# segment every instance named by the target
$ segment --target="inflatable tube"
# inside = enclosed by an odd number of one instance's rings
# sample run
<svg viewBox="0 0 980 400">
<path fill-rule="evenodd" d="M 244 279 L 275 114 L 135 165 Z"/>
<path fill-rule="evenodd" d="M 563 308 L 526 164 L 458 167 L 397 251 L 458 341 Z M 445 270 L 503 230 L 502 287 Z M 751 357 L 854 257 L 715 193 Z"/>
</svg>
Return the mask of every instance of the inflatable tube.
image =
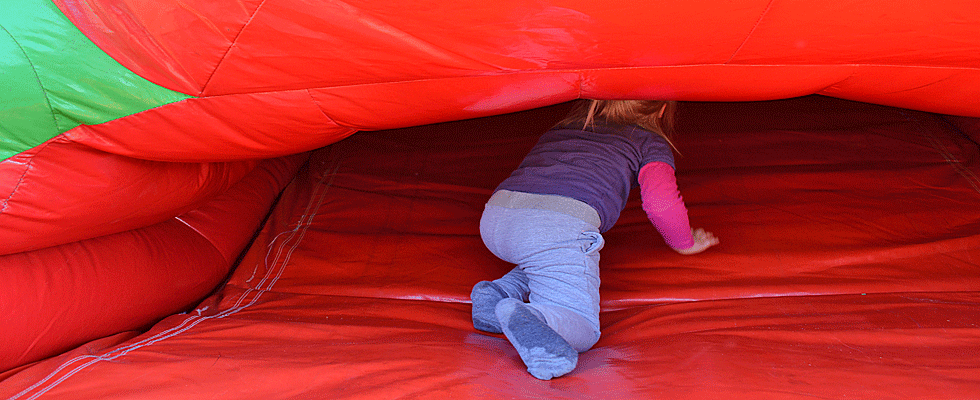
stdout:
<svg viewBox="0 0 980 400">
<path fill-rule="evenodd" d="M 717 356 L 728 345 L 778 366 L 775 373 L 805 374 L 787 364 L 817 361 L 819 374 L 793 389 L 801 393 L 838 378 L 834 365 L 864 377 L 838 391 L 816 390 L 827 398 L 907 390 L 904 363 L 927 363 L 935 374 L 919 394 L 944 386 L 953 398 L 980 386 L 960 373 L 977 358 L 934 354 L 901 340 L 911 318 L 929 328 L 957 335 L 915 333 L 949 351 L 964 352 L 976 343 L 975 311 L 976 297 L 978 167 L 980 60 L 980 17 L 973 1 L 709 2 L 480 1 L 432 2 L 264 0 L 235 1 L 17 0 L 0 12 L 0 309 L 10 322 L 0 329 L 0 392 L 10 398 L 127 396 L 132 387 L 121 377 L 99 393 L 68 385 L 90 366 L 110 377 L 117 373 L 103 363 L 128 356 L 150 370 L 152 346 L 176 331 L 189 334 L 175 357 L 196 365 L 212 355 L 185 350 L 236 331 L 249 344 L 283 329 L 276 323 L 298 319 L 364 346 L 378 358 L 421 342 L 407 331 L 436 324 L 434 350 L 476 346 L 464 359 L 507 363 L 497 339 L 466 334 L 466 293 L 488 270 L 452 268 L 447 258 L 492 264 L 474 237 L 478 211 L 493 185 L 513 165 L 484 165 L 488 159 L 512 164 L 542 127 L 559 116 L 566 102 L 581 98 L 646 98 L 684 101 L 689 147 L 714 158 L 690 153 L 692 214 L 735 223 L 728 235 L 777 241 L 764 229 L 778 223 L 808 232 L 821 247 L 795 237 L 785 247 L 743 242 L 739 251 L 720 252 L 688 270 L 651 261 L 638 265 L 678 280 L 643 275 L 634 285 L 616 267 L 605 282 L 605 317 L 613 331 L 586 371 L 630 361 L 655 369 L 651 346 L 627 347 L 640 357 L 616 352 L 626 342 L 667 340 L 669 349 L 697 348 L 712 359 L 674 357 L 693 371 L 719 360 L 731 364 L 707 384 L 734 399 L 762 390 L 737 380 L 738 360 Z M 318 365 L 325 393 L 337 395 L 337 383 L 353 379 L 364 394 L 411 397 L 432 381 L 432 393 L 478 395 L 502 384 L 439 358 L 411 373 L 422 357 L 407 350 L 392 369 L 329 352 L 340 363 L 409 377 L 386 393 L 381 382 Z M 827 337 L 786 334 L 779 338 L 741 330 L 706 341 L 679 331 L 633 333 L 622 324 L 650 327 L 677 316 L 787 326 L 794 322 L 735 312 L 746 303 L 772 314 L 799 307 L 800 324 L 831 325 L 843 348 Z M 776 191 L 804 204 L 811 194 L 839 206 L 844 220 L 820 224 L 792 205 L 745 193 Z M 641 386 L 668 383 L 675 398 L 693 398 L 698 392 L 669 377 L 629 373 L 621 375 Z M 898 362 L 870 365 L 827 354 L 856 347 Z M 876 330 L 910 351 L 908 358 L 856 337 Z M 215 348 L 251 361 L 226 365 L 260 375 L 276 368 L 224 348 Z M 791 353 L 793 340 L 809 340 L 797 359 L 751 350 L 768 344 Z M 838 147 L 877 157 L 874 165 L 824 150 Z M 893 388 L 860 389 L 879 373 L 892 377 Z M 228 322 L 240 317 L 276 326 L 267 332 Z M 339 324 L 324 328 L 316 313 L 295 311 L 320 307 Z M 616 385 L 574 385 L 576 394 L 593 395 Z M 609 258 L 623 262 L 650 253 L 609 250 Z M 262 397 L 298 397 L 270 384 Z M 447 269 L 453 274 L 416 280 L 415 273 Z M 281 190 L 295 179 L 267 222 L 261 225 Z M 838 311 L 853 324 L 854 332 L 827 316 Z M 634 387 L 622 382 L 615 398 L 635 395 Z M 304 329 L 287 330 L 298 338 L 323 339 Z M 368 316 L 348 316 L 345 306 L 365 308 Z M 162 362 L 154 373 L 164 376 L 178 368 Z M 221 396 L 188 390 L 180 398 Z M 875 168 L 903 175 L 867 176 Z M 322 246 L 331 246 L 334 258 L 321 258 Z M 882 318 L 875 309 L 905 310 Z M 393 348 L 372 345 L 395 336 Z M 872 188 L 893 201 L 882 206 Z M 943 271 L 948 278 L 933 276 L 925 266 Z M 307 152 L 318 151 L 298 174 Z M 667 294 L 644 293 L 646 283 Z M 726 268 L 740 262 L 748 266 L 745 272 Z M 217 288 L 233 270 L 229 287 Z"/>
</svg>

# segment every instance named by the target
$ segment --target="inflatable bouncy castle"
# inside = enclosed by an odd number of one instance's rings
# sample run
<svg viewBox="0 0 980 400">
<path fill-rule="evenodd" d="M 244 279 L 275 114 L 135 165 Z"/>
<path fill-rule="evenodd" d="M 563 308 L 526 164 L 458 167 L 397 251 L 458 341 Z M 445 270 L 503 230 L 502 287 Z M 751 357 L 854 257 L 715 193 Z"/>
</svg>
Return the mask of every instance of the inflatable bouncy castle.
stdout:
<svg viewBox="0 0 980 400">
<path fill-rule="evenodd" d="M 975 399 L 980 397 L 980 20 L 975 1 L 663 1 L 507 0 L 489 1 L 239 0 L 6 0 L 0 8 L 0 399 L 434 399 L 467 398 L 642 399 Z M 545 382 L 530 376 L 506 338 L 472 328 L 469 293 L 475 282 L 499 277 L 513 267 L 493 256 L 481 242 L 478 226 L 485 201 L 541 135 L 582 98 L 677 100 L 676 175 L 693 224 L 716 233 L 722 244 L 689 258 L 672 252 L 646 219 L 635 192 L 602 250 L 601 338 L 568 375 Z"/>
</svg>

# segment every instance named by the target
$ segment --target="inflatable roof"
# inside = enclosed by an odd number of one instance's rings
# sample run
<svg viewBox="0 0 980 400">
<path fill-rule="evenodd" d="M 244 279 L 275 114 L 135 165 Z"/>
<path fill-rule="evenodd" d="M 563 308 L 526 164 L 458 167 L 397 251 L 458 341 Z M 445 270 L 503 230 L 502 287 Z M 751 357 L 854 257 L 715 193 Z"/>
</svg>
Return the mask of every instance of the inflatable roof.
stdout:
<svg viewBox="0 0 980 400">
<path fill-rule="evenodd" d="M 980 16 L 973 1 L 749 1 L 651 2 L 543 1 L 77 0 L 12 0 L 0 12 L 0 313 L 0 397 L 6 398 L 624 398 L 975 398 L 980 391 L 980 153 Z M 723 245 L 695 257 L 683 258 L 667 250 L 633 198 L 603 249 L 603 337 L 568 376 L 546 382 L 531 378 L 503 337 L 476 332 L 469 321 L 469 289 L 478 281 L 498 277 L 510 268 L 484 249 L 477 230 L 482 204 L 539 136 L 580 98 L 678 100 L 678 180 L 694 221 L 720 235 Z"/>
</svg>

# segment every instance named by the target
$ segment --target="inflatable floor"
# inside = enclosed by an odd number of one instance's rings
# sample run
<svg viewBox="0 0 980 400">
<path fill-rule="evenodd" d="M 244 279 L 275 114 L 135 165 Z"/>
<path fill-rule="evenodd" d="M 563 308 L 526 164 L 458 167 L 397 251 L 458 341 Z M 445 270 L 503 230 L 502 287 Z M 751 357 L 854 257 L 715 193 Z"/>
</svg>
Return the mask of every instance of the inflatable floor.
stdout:
<svg viewBox="0 0 980 400">
<path fill-rule="evenodd" d="M 770 1 L 685 4 L 503 1 L 432 4 L 274 0 L 239 1 L 17 0 L 0 13 L 0 311 L 0 399 L 341 399 L 550 398 L 561 399 L 973 399 L 980 391 L 980 110 L 980 18 L 970 2 L 842 2 L 827 6 Z M 602 337 L 568 375 L 545 382 L 531 377 L 506 338 L 473 329 L 468 295 L 474 283 L 498 277 L 513 267 L 490 254 L 478 235 L 479 214 L 494 188 L 576 98 L 652 98 L 678 100 L 677 177 L 693 223 L 717 234 L 722 243 L 697 256 L 681 256 L 670 250 L 647 220 L 635 192 L 601 252 Z"/>
</svg>

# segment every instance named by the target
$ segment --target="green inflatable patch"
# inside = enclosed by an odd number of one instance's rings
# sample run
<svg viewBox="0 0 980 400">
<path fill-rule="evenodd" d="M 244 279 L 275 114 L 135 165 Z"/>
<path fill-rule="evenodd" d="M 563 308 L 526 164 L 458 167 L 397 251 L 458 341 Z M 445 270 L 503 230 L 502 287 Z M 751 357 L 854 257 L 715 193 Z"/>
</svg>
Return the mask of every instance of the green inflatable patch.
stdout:
<svg viewBox="0 0 980 400">
<path fill-rule="evenodd" d="M 82 34 L 50 0 L 4 0 L 0 15 L 0 160 L 4 160 L 82 124 L 98 124 L 166 104 L 186 99 L 190 96 L 163 88 L 136 75 L 109 57 Z"/>
</svg>

